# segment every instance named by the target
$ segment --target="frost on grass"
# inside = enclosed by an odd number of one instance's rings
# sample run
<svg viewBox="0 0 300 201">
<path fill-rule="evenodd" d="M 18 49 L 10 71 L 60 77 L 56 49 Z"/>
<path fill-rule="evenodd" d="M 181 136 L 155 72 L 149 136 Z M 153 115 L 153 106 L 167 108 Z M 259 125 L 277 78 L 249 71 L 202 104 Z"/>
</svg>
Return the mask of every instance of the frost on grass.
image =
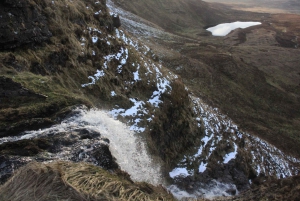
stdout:
<svg viewBox="0 0 300 201">
<path fill-rule="evenodd" d="M 111 96 L 113 97 L 117 95 L 115 91 L 111 91 Z"/>
<path fill-rule="evenodd" d="M 120 116 L 125 117 L 129 117 L 132 119 L 127 123 L 131 125 L 130 129 L 139 132 L 143 132 L 146 128 L 139 125 L 144 125 L 142 122 L 146 123 L 152 120 L 151 116 L 149 119 L 149 111 L 146 106 L 146 102 L 150 103 L 152 106 L 156 107 L 163 101 L 161 100 L 160 100 L 162 92 L 166 94 L 167 90 L 171 90 L 170 83 L 171 82 L 166 79 L 168 78 L 162 78 L 158 75 L 157 80 L 152 80 L 156 82 L 157 82 L 157 86 L 158 90 L 153 92 L 153 95 L 146 101 L 139 100 L 132 98 L 130 99 L 133 104 L 134 105 L 130 108 L 126 109 L 122 108 L 116 108 L 111 111 L 111 113 L 116 119 L 120 114 Z M 139 78 L 137 75 L 135 80 L 138 80 Z M 140 65 L 138 63 L 138 68 L 136 69 L 139 69 Z"/>
<path fill-rule="evenodd" d="M 139 73 L 140 65 L 138 65 L 137 70 L 138 71 L 133 72 L 135 82 L 136 81 L 141 80 L 139 76 Z M 134 64 L 133 65 L 134 67 Z"/>
<path fill-rule="evenodd" d="M 116 108 L 110 111 L 110 113 L 113 117 L 117 118 L 119 115 L 123 117 L 131 117 L 131 120 L 127 123 L 131 124 L 130 129 L 138 132 L 143 132 L 145 131 L 145 127 L 139 126 L 139 124 L 142 120 L 143 116 L 149 113 L 148 109 L 145 108 L 145 102 L 143 101 L 139 101 L 135 99 L 132 98 L 130 99 L 133 104 L 134 105 L 130 108 L 126 109 L 120 108 Z"/>
<path fill-rule="evenodd" d="M 93 36 L 92 38 L 92 42 L 95 43 L 98 41 L 98 37 L 97 36 Z"/>
<path fill-rule="evenodd" d="M 83 84 L 80 86 L 85 87 L 90 85 L 94 85 L 98 79 L 99 80 L 101 77 L 105 76 L 105 74 L 103 70 L 97 70 L 97 73 L 92 76 L 87 77 L 92 80 L 90 83 Z"/>
<path fill-rule="evenodd" d="M 121 47 L 120 51 L 114 54 L 109 54 L 111 55 L 104 56 L 104 60 L 103 67 L 106 69 L 108 69 L 108 63 L 114 59 L 118 60 L 119 62 L 119 64 L 117 68 L 117 72 L 120 73 L 122 72 L 122 68 L 127 62 L 129 55 L 128 49 L 126 48 Z M 80 86 L 85 87 L 90 85 L 94 85 L 100 78 L 101 76 L 102 78 L 105 74 L 103 70 L 97 70 L 97 73 L 92 76 L 87 77 L 92 80 L 91 82 L 86 84 L 83 84 Z M 95 55 L 95 54 L 94 50 L 92 54 Z M 98 41 L 98 38 L 97 39 Z"/>
<path fill-rule="evenodd" d="M 96 12 L 93 14 L 98 15 L 102 13 L 102 10 L 100 10 Z M 95 4 L 96 4 L 96 3 L 95 2 Z"/>
<path fill-rule="evenodd" d="M 184 156 L 180 163 L 176 166 L 183 168 L 187 168 L 189 172 L 197 172 L 201 173 L 205 171 L 211 156 L 218 146 L 221 146 L 222 143 L 232 143 L 234 147 L 233 151 L 224 155 L 222 160 L 217 162 L 225 164 L 232 160 L 235 160 L 239 149 L 238 145 L 243 141 L 245 145 L 242 150 L 251 153 L 252 159 L 251 166 L 255 169 L 257 174 L 262 173 L 269 175 L 277 176 L 278 178 L 290 176 L 299 174 L 299 170 L 295 164 L 300 164 L 300 161 L 292 157 L 285 154 L 274 146 L 259 138 L 239 130 L 238 126 L 233 123 L 233 121 L 223 114 L 216 108 L 212 108 L 204 103 L 199 98 L 191 97 L 194 104 L 194 111 L 196 115 L 196 121 L 201 120 L 201 124 L 198 124 L 199 127 L 203 127 L 205 133 L 198 148 L 194 153 L 190 153 Z M 192 167 L 199 167 L 198 170 L 192 170 L 188 169 L 192 164 L 196 164 Z M 223 137 L 222 133 L 227 133 Z"/>
<path fill-rule="evenodd" d="M 151 104 L 156 107 L 160 106 L 159 105 L 162 101 L 160 100 L 160 96 L 164 93 L 169 89 L 171 89 L 170 82 L 165 78 L 159 78 L 157 84 L 157 88 L 158 90 L 153 92 L 152 96 L 151 97 L 151 98 L 147 101 Z"/>
<path fill-rule="evenodd" d="M 138 81 L 143 79 L 148 81 L 148 84 L 152 84 L 156 86 L 156 90 L 153 91 L 151 96 L 142 100 L 137 99 L 139 98 L 129 98 L 133 106 L 127 109 L 116 106 L 110 113 L 116 118 L 119 116 L 124 117 L 129 120 L 127 122 L 130 127 L 130 129 L 139 132 L 145 132 L 145 125 L 152 120 L 149 110 L 149 105 L 152 107 L 159 107 L 159 105 L 162 101 L 160 96 L 164 93 L 168 93 L 172 90 L 171 85 L 171 80 L 177 78 L 177 76 L 172 74 L 163 75 L 162 71 L 162 66 L 158 65 L 148 58 L 141 54 L 141 60 L 131 64 L 134 67 L 136 67 L 136 71 L 132 72 L 134 81 L 126 81 L 127 86 L 134 85 Z M 127 53 L 128 55 L 128 49 L 121 49 L 118 55 L 109 55 L 105 57 L 106 62 L 116 58 L 120 60 L 120 65 L 127 63 L 126 58 Z M 140 75 L 139 71 L 142 67 L 147 73 Z M 117 71 L 120 71 L 122 67 L 118 67 Z M 116 36 L 121 37 L 117 35 L 121 32 L 117 32 Z"/>
<path fill-rule="evenodd" d="M 202 161 L 199 167 L 199 172 L 201 173 L 205 171 L 206 169 L 207 163 L 205 163 Z"/>
</svg>

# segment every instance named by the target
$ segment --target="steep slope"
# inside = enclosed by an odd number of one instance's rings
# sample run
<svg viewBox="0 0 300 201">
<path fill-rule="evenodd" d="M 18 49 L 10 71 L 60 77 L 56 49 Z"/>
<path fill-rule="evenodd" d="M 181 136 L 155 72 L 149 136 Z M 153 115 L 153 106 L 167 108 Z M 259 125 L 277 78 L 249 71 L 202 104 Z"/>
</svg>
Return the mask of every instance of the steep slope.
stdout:
<svg viewBox="0 0 300 201">
<path fill-rule="evenodd" d="M 254 66 L 240 62 L 241 58 L 251 57 L 251 60 L 256 61 L 260 52 L 254 49 L 260 49 L 280 50 L 285 57 L 274 59 L 271 64 L 275 70 L 278 59 L 284 61 L 289 55 L 296 60 L 297 49 L 285 48 L 287 43 L 281 43 L 281 39 L 292 33 L 284 34 L 275 27 L 283 26 L 283 21 L 275 21 L 273 16 L 267 20 L 272 20 L 273 26 L 266 23 L 259 27 L 242 30 L 237 30 L 225 38 L 202 37 L 199 41 L 164 32 L 160 28 L 139 17 L 124 10 L 110 2 L 109 8 L 119 14 L 125 28 L 131 33 L 144 40 L 155 52 L 160 62 L 182 76 L 184 81 L 195 95 L 204 99 L 193 98 L 199 121 L 206 135 L 201 139 L 201 143 L 192 150 L 186 152 L 181 161 L 170 173 L 176 186 L 171 186 L 170 190 L 179 197 L 190 196 L 201 197 L 204 192 L 206 196 L 212 196 L 211 191 L 216 195 L 225 195 L 234 194 L 238 191 L 232 189 L 244 190 L 249 187 L 251 182 L 258 176 L 267 175 L 279 178 L 298 174 L 299 166 L 299 160 L 285 153 L 298 154 L 297 142 L 291 138 L 297 138 L 298 127 L 296 121 L 288 128 L 295 134 L 287 133 L 277 134 L 274 139 L 274 131 L 283 126 L 282 122 L 290 122 L 288 116 L 269 116 L 265 118 L 266 113 L 260 113 L 266 101 L 271 102 L 281 101 L 282 105 L 281 109 L 286 110 L 287 104 L 298 109 L 298 102 L 288 102 L 294 99 L 295 94 L 280 92 L 274 86 L 264 82 L 266 75 L 260 72 L 264 69 L 258 63 Z M 266 130 L 253 132 L 254 126 L 264 125 L 269 121 L 276 127 L 267 127 L 274 130 L 269 135 Z M 256 98 L 251 91 L 256 89 L 255 95 L 262 99 L 264 104 L 258 102 L 254 113 L 252 113 L 252 102 L 248 106 L 249 100 Z M 231 111 L 235 111 L 235 119 L 239 124 L 239 127 L 221 111 L 227 111 L 231 117 Z M 270 99 L 264 95 L 269 94 L 290 97 L 286 99 Z M 253 135 L 253 133 L 275 144 L 286 152 L 282 151 L 263 140 Z M 243 55 L 242 51 L 232 52 L 240 47 L 254 51 Z M 222 110 L 210 107 L 204 103 L 203 99 L 215 106 L 220 106 Z M 286 63 L 297 73 L 297 65 L 293 63 Z M 286 76 L 285 82 L 290 82 L 287 72 L 280 71 L 282 76 Z M 261 57 L 270 61 L 271 51 Z M 299 110 L 290 108 L 290 114 L 294 114 Z M 258 93 L 258 89 L 262 86 L 264 93 Z M 246 127 L 245 123 L 252 122 L 256 123 Z M 290 26 L 296 35 L 296 26 Z M 242 118 L 237 110 L 244 111 Z M 232 98 L 238 102 L 232 103 Z M 252 132 L 248 134 L 245 129 Z M 292 77 L 297 79 L 297 74 Z M 276 123 L 272 121 L 275 117 Z M 236 184 L 232 186 L 225 184 Z M 283 47 L 273 47 L 277 45 Z"/>
<path fill-rule="evenodd" d="M 14 39 L 2 42 L 6 45 L 0 53 L 1 63 L 1 135 L 1 162 L 5 170 L 1 176 L 3 182 L 18 167 L 36 159 L 36 155 L 41 154 L 40 160 L 52 160 L 48 156 L 52 156 L 56 159 L 78 160 L 77 154 L 82 155 L 79 150 L 69 155 L 61 152 L 68 151 L 70 145 L 86 146 L 80 142 L 94 137 L 77 137 L 71 141 L 61 138 L 51 139 L 53 135 L 63 135 L 60 131 L 55 129 L 35 131 L 58 123 L 64 124 L 69 117 L 76 114 L 73 105 L 84 104 L 90 107 L 98 107 L 109 110 L 109 114 L 120 119 L 147 140 L 150 151 L 157 157 L 164 160 L 166 168 L 175 164 L 186 148 L 198 142 L 196 139 L 203 134 L 195 118 L 191 100 L 187 95 L 187 90 L 178 76 L 166 70 L 152 59 L 153 54 L 148 47 L 142 44 L 138 40 L 128 37 L 124 31 L 117 29 L 120 25 L 118 16 L 106 10 L 106 1 L 63 1 L 23 1 L 19 3 L 3 2 L 5 14 L 12 18 L 12 22 L 1 22 L 9 24 L 13 29 L 7 29 L 3 38 L 8 38 L 13 34 L 17 35 Z M 24 30 L 13 32 L 19 25 L 20 21 L 28 19 L 36 13 L 41 18 L 37 18 L 35 24 L 45 26 L 50 34 L 39 40 L 35 40 L 36 31 L 39 27 L 27 27 L 30 32 L 26 32 L 26 21 Z M 30 41 L 17 36 L 24 32 L 28 34 L 27 38 L 34 38 Z M 25 16 L 17 14 L 19 9 L 27 9 Z M 79 136 L 86 134 L 73 129 Z M 93 155 L 91 161 L 97 161 Z M 97 165 L 101 165 L 98 160 Z"/>
<path fill-rule="evenodd" d="M 21 6 L 38 13 L 39 17 L 28 33 L 34 39 L 35 34 L 42 37 L 44 32 L 35 32 L 39 25 L 49 30 L 50 34 L 37 40 L 25 40 L 21 37 L 16 37 L 14 43 L 8 42 L 6 47 L 0 52 L 2 80 L 0 87 L 3 101 L 1 107 L 2 136 L 0 140 L 0 155 L 1 182 L 5 182 L 16 169 L 32 161 L 50 162 L 54 160 L 64 160 L 78 162 L 87 162 L 119 175 L 118 180 L 123 177 L 130 178 L 136 182 L 146 181 L 155 185 L 161 184 L 168 185 L 171 191 L 180 198 L 185 196 L 199 198 L 205 192 L 207 197 L 219 195 L 232 195 L 249 188 L 250 183 L 266 175 L 270 177 L 288 177 L 299 172 L 299 160 L 286 154 L 265 141 L 242 130 L 218 109 L 210 107 L 197 97 L 204 88 L 198 91 L 190 84 L 193 94 L 183 83 L 181 78 L 164 67 L 166 65 L 173 69 L 183 70 L 181 66 L 191 65 L 192 55 L 200 44 L 195 40 L 165 32 L 156 25 L 124 11 L 108 1 L 111 12 L 106 11 L 106 1 L 66 1 L 37 1 L 23 1 L 19 4 L 8 1 L 2 4 L 14 15 L 5 14 L 12 18 L 12 24 L 18 27 L 24 16 L 19 15 L 13 11 Z M 150 193 L 159 194 L 161 188 L 139 185 L 127 186 L 127 180 L 124 188 L 114 181 L 118 189 L 134 190 L 133 194 L 114 192 L 106 192 L 107 199 L 119 199 L 143 194 L 147 199 Z M 51 170 L 49 176 L 57 175 L 62 168 L 65 176 L 80 166 L 88 172 L 92 169 L 109 177 L 107 172 L 89 165 L 62 163 L 62 167 L 51 164 L 45 168 Z M 82 192 L 81 196 L 98 196 L 84 186 L 77 185 L 81 178 L 75 177 L 70 187 Z M 0 187 L 5 193 L 14 183 L 14 179 Z M 24 167 L 26 168 L 44 171 L 45 164 Z M 209 38 L 209 44 L 216 44 L 222 41 Z M 227 54 L 220 54 L 221 49 L 211 48 L 226 59 Z M 8 29 L 7 37 L 16 34 L 13 29 Z M 182 52 L 193 51 L 187 56 L 178 57 Z M 119 28 L 120 23 L 118 14 L 122 15 L 123 28 Z M 60 185 L 65 178 L 58 176 L 56 180 Z M 177 48 L 183 45 L 182 41 L 186 42 L 181 53 Z M 99 187 L 97 178 L 91 185 Z M 211 70 L 204 58 L 201 62 Z M 24 177 L 20 171 L 15 178 Z M 162 190 L 167 199 L 173 199 Z M 181 73 L 186 81 L 190 78 Z M 177 57 L 182 59 L 175 65 Z M 186 73 L 194 73 L 198 71 L 189 72 L 187 67 Z M 127 124 L 125 127 L 118 119 Z M 83 178 L 84 183 L 90 182 Z"/>
<path fill-rule="evenodd" d="M 156 117 L 161 120 L 168 119 L 170 114 L 165 114 L 160 110 L 171 110 L 175 108 L 186 114 L 184 121 L 179 117 L 173 119 L 175 128 L 180 126 L 177 121 L 182 122 L 185 126 L 182 131 L 173 133 L 173 140 L 161 138 L 161 141 L 168 146 L 160 148 L 153 143 L 153 151 L 158 149 L 161 157 L 166 158 L 166 151 L 177 152 L 170 144 L 177 143 L 176 138 L 181 138 L 188 133 L 199 135 L 195 120 L 191 119 L 192 113 L 189 109 L 190 101 L 187 96 L 183 84 L 177 76 L 164 71 L 162 66 L 157 64 L 141 53 L 150 54 L 146 46 L 143 46 L 127 37 L 123 32 L 118 30 L 114 31 L 114 26 L 119 26 L 118 16 L 110 15 L 106 10 L 105 1 L 101 2 L 89 1 L 85 3 L 78 1 L 73 2 L 65 1 L 50 2 L 38 1 L 23 1 L 22 6 L 40 13 L 40 15 L 47 17 L 47 25 L 53 36 L 43 43 L 39 41 L 24 42 L 20 39 L 16 38 L 17 43 L 1 52 L 2 65 L 1 70 L 2 78 L 4 83 L 2 88 L 4 104 L 1 108 L 1 136 L 18 134 L 23 130 L 39 128 L 59 121 L 56 115 L 59 110 L 68 106 L 81 103 L 109 108 L 116 107 L 115 115 L 125 116 L 122 112 L 132 107 L 137 103 L 150 112 L 146 115 L 134 114 L 139 116 L 141 122 L 136 124 L 147 124 L 151 115 L 155 117 L 151 123 L 153 127 L 150 139 L 156 139 L 169 129 L 162 130 L 156 121 Z M 14 11 L 19 5 L 4 2 L 4 6 Z M 183 147 L 189 143 L 193 144 L 193 138 L 180 140 Z M 15 14 L 11 17 L 17 21 L 23 20 L 24 16 Z M 17 90 L 9 89 L 11 84 L 16 85 Z M 169 158 L 174 160 L 175 155 Z"/>
<path fill-rule="evenodd" d="M 181 76 L 190 89 L 199 97 L 203 97 L 206 101 L 219 108 L 244 129 L 270 142 L 285 151 L 298 157 L 300 152 L 299 123 L 300 110 L 299 95 L 299 74 L 298 57 L 299 51 L 298 47 L 299 41 L 299 15 L 278 14 L 274 15 L 241 12 L 236 16 L 234 11 L 220 5 L 213 7 L 217 10 L 210 10 L 207 5 L 211 6 L 216 4 L 209 4 L 200 1 L 196 4 L 210 12 L 201 12 L 197 17 L 205 19 L 202 15 L 218 20 L 218 16 L 222 17 L 222 21 L 232 21 L 248 19 L 252 21 L 258 20 L 264 23 L 260 26 L 237 30 L 225 38 L 208 36 L 190 35 L 189 28 L 182 28 L 189 36 L 197 39 L 197 40 L 159 35 L 152 37 L 141 33 L 138 37 L 144 37 L 166 67 Z M 153 11 L 153 16 L 162 16 L 154 21 L 151 17 L 145 19 L 163 26 L 164 21 L 169 19 L 162 7 L 158 6 Z M 121 6 L 134 12 L 135 6 L 130 7 L 131 1 L 127 5 L 119 3 Z M 177 4 L 177 0 L 171 5 L 178 9 L 184 8 L 184 4 Z M 143 13 L 136 12 L 137 16 L 146 17 Z M 186 17 L 187 25 L 193 18 Z M 177 30 L 167 29 L 173 33 L 177 34 Z M 140 6 L 148 4 L 140 0 Z M 196 2 L 187 0 L 186 4 Z M 137 34 L 131 29 L 132 34 Z"/>
</svg>

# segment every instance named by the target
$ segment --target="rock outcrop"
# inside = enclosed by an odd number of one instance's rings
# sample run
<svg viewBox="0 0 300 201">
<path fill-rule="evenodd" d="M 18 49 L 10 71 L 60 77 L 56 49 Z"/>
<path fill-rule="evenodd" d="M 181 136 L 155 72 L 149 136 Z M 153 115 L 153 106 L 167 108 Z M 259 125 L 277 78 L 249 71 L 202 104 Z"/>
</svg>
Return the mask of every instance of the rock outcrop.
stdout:
<svg viewBox="0 0 300 201">
<path fill-rule="evenodd" d="M 67 160 L 75 162 L 88 162 L 107 170 L 114 170 L 118 169 L 118 165 L 116 162 L 109 149 L 109 140 L 105 138 L 102 138 L 100 133 L 92 130 L 84 129 L 77 129 L 66 132 L 50 132 L 40 135 L 39 138 L 27 139 L 11 142 L 7 142 L 0 145 L 0 183 L 4 183 L 12 174 L 16 170 L 20 167 L 32 161 L 44 162 L 56 160 Z"/>
<path fill-rule="evenodd" d="M 48 28 L 47 19 L 42 15 L 41 11 L 36 8 L 30 1 L 21 0 L 17 1 L 10 0 L 0 1 L 0 50 L 6 50 L 13 49 L 25 45 L 31 44 L 40 43 L 49 39 L 52 35 Z"/>
<path fill-rule="evenodd" d="M 6 107 L 14 102 L 19 101 L 16 99 L 22 99 L 23 102 L 27 100 L 24 99 L 38 98 L 42 99 L 46 99 L 48 97 L 47 96 L 40 94 L 34 92 L 24 87 L 19 83 L 15 82 L 10 78 L 9 78 L 2 76 L 0 78 L 0 108 L 2 108 Z"/>
</svg>

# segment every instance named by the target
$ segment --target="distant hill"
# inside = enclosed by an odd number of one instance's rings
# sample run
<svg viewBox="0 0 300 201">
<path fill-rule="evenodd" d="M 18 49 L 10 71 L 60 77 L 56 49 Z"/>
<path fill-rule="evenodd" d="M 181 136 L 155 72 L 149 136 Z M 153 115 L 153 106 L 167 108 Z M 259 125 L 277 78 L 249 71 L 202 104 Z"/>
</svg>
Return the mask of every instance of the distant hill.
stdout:
<svg viewBox="0 0 300 201">
<path fill-rule="evenodd" d="M 218 24 L 232 21 L 236 19 L 245 20 L 250 19 L 254 20 L 259 18 L 259 15 L 257 16 L 251 12 L 251 16 L 245 15 L 245 13 L 237 11 L 232 12 L 229 8 L 223 5 L 217 4 L 209 4 L 201 0 L 165 0 L 167 1 L 153 0 L 149 1 L 145 0 L 133 0 L 129 1 L 115 0 L 114 2 L 118 5 L 127 10 L 133 13 L 158 25 L 168 31 L 187 36 L 195 38 L 198 35 L 204 34 L 202 28 L 212 26 Z"/>
</svg>

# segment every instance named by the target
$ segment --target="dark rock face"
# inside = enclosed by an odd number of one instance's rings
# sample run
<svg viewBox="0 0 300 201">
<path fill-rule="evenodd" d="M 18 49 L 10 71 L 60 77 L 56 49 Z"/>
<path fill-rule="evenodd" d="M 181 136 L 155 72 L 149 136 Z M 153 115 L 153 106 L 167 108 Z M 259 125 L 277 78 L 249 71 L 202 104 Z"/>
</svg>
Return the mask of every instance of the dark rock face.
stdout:
<svg viewBox="0 0 300 201">
<path fill-rule="evenodd" d="M 113 17 L 112 15 L 113 25 L 114 27 L 119 28 L 121 26 L 121 22 L 119 16 L 120 15 L 114 15 Z"/>
<path fill-rule="evenodd" d="M 88 162 L 108 170 L 114 170 L 118 169 L 118 165 L 116 162 L 109 149 L 109 139 L 105 138 L 102 138 L 100 133 L 96 131 L 83 128 L 84 129 L 77 129 L 64 132 L 48 131 L 37 136 L 37 138 L 14 141 L 0 144 L 0 184 L 4 183 L 12 174 L 18 168 L 32 161 L 36 161 L 40 162 L 56 160 L 67 160 L 75 162 Z"/>
<path fill-rule="evenodd" d="M 25 88 L 19 83 L 15 82 L 11 79 L 6 77 L 0 77 L 0 98 L 2 99 L 6 98 L 8 100 L 2 101 L 0 103 L 10 101 L 9 99 L 19 97 L 17 96 L 26 97 L 33 97 L 45 99 L 47 97 L 41 94 L 38 94 Z"/>
<path fill-rule="evenodd" d="M 0 118 L 8 123 L 5 125 L 0 125 L 0 136 L 4 136 L 17 134 L 25 129 L 23 128 L 30 129 L 37 129 L 42 127 L 46 127 L 54 123 L 50 119 L 46 118 L 27 118 L 18 114 L 15 108 L 20 106 L 21 104 L 25 104 L 32 101 L 37 102 L 46 100 L 47 96 L 40 94 L 36 93 L 33 91 L 29 90 L 24 87 L 19 83 L 15 82 L 11 79 L 6 77 L 0 76 L 0 109 L 7 109 L 12 111 L 5 114 L 3 112 L 0 114 Z M 20 122 L 21 123 L 13 124 L 13 123 L 22 119 L 22 117 L 24 121 Z"/>
<path fill-rule="evenodd" d="M 0 50 L 7 50 L 15 48 L 23 45 L 28 44 L 40 43 L 49 39 L 52 35 L 48 28 L 46 19 L 37 8 L 32 5 L 26 0 L 20 0 L 16 1 L 10 0 L 0 1 Z"/>
<path fill-rule="evenodd" d="M 213 178 L 223 183 L 231 183 L 235 184 L 238 190 L 241 191 L 248 189 L 249 187 L 248 175 L 242 170 L 239 168 L 237 162 L 233 160 L 232 160 L 225 164 L 217 166 L 217 164 L 214 168 L 208 169 L 207 174 L 211 176 Z"/>
</svg>

